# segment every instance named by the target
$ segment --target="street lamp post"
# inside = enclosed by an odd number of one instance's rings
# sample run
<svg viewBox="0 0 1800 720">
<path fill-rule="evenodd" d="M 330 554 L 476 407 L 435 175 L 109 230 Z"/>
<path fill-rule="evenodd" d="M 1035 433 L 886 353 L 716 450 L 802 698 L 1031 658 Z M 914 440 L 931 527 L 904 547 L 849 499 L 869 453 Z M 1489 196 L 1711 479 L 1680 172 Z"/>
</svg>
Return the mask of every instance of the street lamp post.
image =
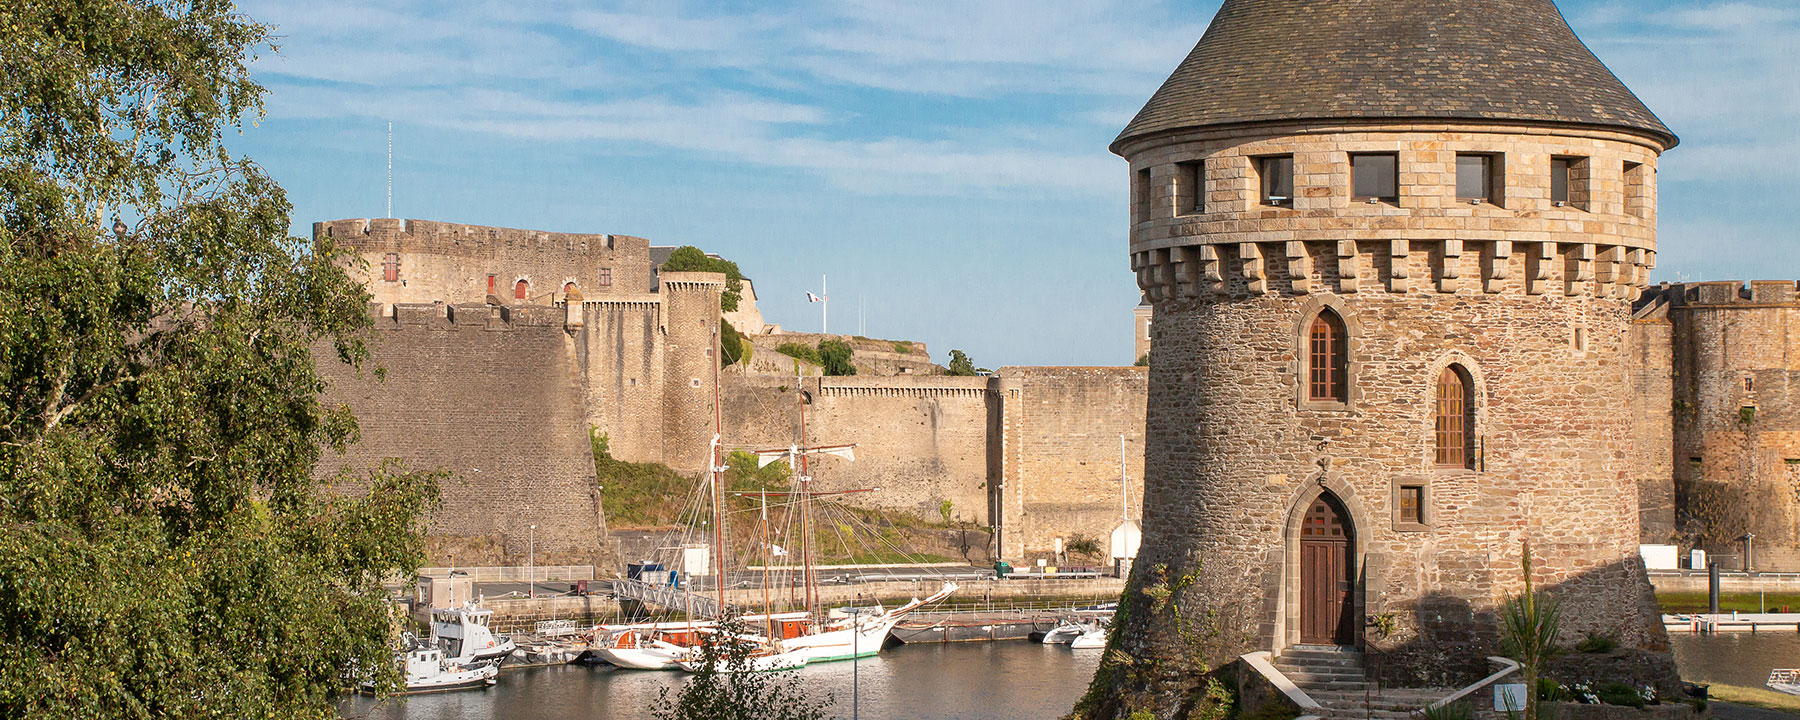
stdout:
<svg viewBox="0 0 1800 720">
<path fill-rule="evenodd" d="M 528 596 L 535 599 L 535 531 L 536 525 L 534 524 L 529 526 L 528 541 Z"/>
</svg>

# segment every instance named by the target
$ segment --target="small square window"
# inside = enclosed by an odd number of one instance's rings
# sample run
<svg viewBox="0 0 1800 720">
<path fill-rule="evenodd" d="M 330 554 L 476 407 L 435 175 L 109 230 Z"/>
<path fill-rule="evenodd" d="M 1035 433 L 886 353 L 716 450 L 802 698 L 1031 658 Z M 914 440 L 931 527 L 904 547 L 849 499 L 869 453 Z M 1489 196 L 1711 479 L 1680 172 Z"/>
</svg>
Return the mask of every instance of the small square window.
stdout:
<svg viewBox="0 0 1800 720">
<path fill-rule="evenodd" d="M 598 285 L 604 287 L 611 286 L 613 282 L 612 277 L 612 268 L 599 268 L 598 279 Z"/>
<path fill-rule="evenodd" d="M 495 294 L 497 282 L 497 275 L 491 273 L 487 275 L 487 293 L 491 295 Z"/>
<path fill-rule="evenodd" d="M 1556 156 L 1551 158 L 1550 199 L 1553 207 L 1571 207 L 1584 210 L 1588 208 L 1589 184 L 1588 159 L 1584 157 Z"/>
<path fill-rule="evenodd" d="M 1501 163 L 1497 155 L 1485 154 L 1457 154 L 1456 163 L 1457 198 L 1474 204 L 1487 203 L 1501 205 L 1499 190 L 1501 174 Z"/>
<path fill-rule="evenodd" d="M 1425 488 L 1421 485 L 1403 485 L 1399 488 L 1398 509 L 1398 522 L 1406 524 L 1425 524 Z"/>
<path fill-rule="evenodd" d="M 1206 190 L 1204 161 L 1178 162 L 1177 206 L 1181 215 L 1205 213 L 1205 200 Z"/>
<path fill-rule="evenodd" d="M 1750 392 L 1754 390 L 1754 380 L 1752 376 L 1745 376 L 1743 379 L 1743 384 L 1745 392 Z"/>
<path fill-rule="evenodd" d="M 1639 217 L 1646 217 L 1650 210 L 1649 206 L 1648 169 L 1642 163 L 1626 162 L 1623 165 L 1623 175 L 1625 195 L 1624 202 L 1626 212 Z"/>
<path fill-rule="evenodd" d="M 1260 177 L 1262 202 L 1266 205 L 1277 206 L 1292 206 L 1294 194 L 1293 175 L 1293 159 L 1291 155 L 1258 158 L 1256 163 Z"/>
<path fill-rule="evenodd" d="M 1352 172 L 1352 197 L 1353 201 L 1372 202 L 1398 202 L 1397 183 L 1397 154 L 1356 154 L 1350 156 Z"/>
</svg>

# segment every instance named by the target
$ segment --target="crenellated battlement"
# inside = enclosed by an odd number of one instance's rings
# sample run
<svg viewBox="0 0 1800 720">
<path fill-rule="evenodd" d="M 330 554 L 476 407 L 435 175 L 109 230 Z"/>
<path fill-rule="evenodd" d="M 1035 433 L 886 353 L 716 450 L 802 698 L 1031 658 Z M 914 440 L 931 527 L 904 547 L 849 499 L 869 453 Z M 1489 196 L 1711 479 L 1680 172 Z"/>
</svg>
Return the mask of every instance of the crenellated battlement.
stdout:
<svg viewBox="0 0 1800 720">
<path fill-rule="evenodd" d="M 1154 304 L 1178 298 L 1218 300 L 1257 296 L 1302 296 L 1319 292 L 1346 294 L 1374 292 L 1407 293 L 1554 294 L 1635 300 L 1648 284 L 1648 272 L 1655 267 L 1655 251 L 1617 244 L 1456 240 L 1416 241 L 1397 239 L 1385 241 L 1301 241 L 1210 244 L 1143 250 L 1132 253 L 1131 266 L 1147 299 Z"/>
<path fill-rule="evenodd" d="M 1733 280 L 1677 283 L 1663 283 L 1646 291 L 1672 307 L 1729 309 L 1733 308 L 1800 307 L 1800 283 L 1790 280 L 1756 281 L 1747 282 Z"/>
<path fill-rule="evenodd" d="M 360 218 L 317 222 L 313 226 L 314 238 L 329 238 L 354 248 L 367 251 L 477 255 L 489 254 L 499 249 L 560 252 L 581 255 L 609 253 L 621 250 L 635 250 L 647 253 L 649 245 L 648 239 L 626 235 L 582 233 L 564 233 L 441 222 L 428 220 L 387 218 Z"/>
<path fill-rule="evenodd" d="M 533 305 L 490 305 L 474 303 L 457 304 L 437 303 L 370 303 L 367 310 L 374 321 L 373 328 L 380 331 L 401 331 L 413 329 L 453 330 L 471 328 L 500 331 L 533 328 L 552 328 L 560 330 L 566 326 L 568 318 L 564 307 Z"/>
</svg>

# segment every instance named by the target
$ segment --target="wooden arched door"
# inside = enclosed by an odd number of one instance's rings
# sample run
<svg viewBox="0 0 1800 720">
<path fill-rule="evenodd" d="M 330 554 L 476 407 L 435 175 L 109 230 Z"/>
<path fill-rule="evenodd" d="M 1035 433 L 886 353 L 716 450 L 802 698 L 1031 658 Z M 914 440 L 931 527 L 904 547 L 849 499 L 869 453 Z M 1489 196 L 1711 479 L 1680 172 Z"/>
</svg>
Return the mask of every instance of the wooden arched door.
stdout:
<svg viewBox="0 0 1800 720">
<path fill-rule="evenodd" d="M 1323 495 L 1313 501 L 1304 517 L 1300 533 L 1300 639 L 1302 643 L 1348 645 L 1354 643 L 1353 602 L 1355 542 L 1354 530 L 1343 507 L 1331 495 Z"/>
</svg>

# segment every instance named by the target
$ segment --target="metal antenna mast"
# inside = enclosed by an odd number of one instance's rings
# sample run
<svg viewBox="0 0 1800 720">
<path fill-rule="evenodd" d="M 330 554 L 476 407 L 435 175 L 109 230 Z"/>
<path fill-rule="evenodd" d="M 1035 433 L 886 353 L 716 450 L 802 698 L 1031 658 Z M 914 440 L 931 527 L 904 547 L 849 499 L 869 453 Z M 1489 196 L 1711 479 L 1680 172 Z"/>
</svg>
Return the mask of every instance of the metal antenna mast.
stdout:
<svg viewBox="0 0 1800 720">
<path fill-rule="evenodd" d="M 387 151 L 387 182 L 386 205 L 386 218 L 393 218 L 392 203 L 393 175 L 392 170 L 392 121 L 388 122 Z"/>
</svg>

